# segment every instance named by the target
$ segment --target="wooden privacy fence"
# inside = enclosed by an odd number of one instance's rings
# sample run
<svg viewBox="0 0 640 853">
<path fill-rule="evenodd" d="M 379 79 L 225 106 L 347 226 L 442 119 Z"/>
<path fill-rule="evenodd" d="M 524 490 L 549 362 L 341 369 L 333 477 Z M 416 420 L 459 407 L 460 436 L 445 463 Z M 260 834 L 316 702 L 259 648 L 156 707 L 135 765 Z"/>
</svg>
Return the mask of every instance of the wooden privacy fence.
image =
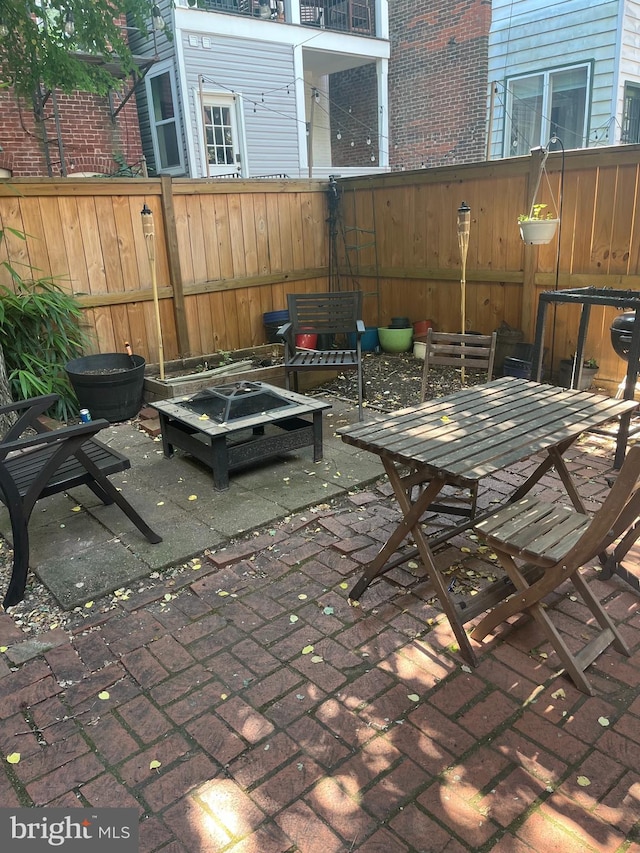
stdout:
<svg viewBox="0 0 640 853">
<path fill-rule="evenodd" d="M 537 199 L 555 209 L 563 188 L 560 242 L 538 247 L 525 246 L 518 235 L 517 216 L 529 209 L 540 162 L 535 155 L 492 162 L 340 180 L 336 218 L 332 221 L 326 182 L 293 180 L 225 181 L 178 179 L 19 180 L 0 183 L 0 228 L 14 228 L 29 235 L 24 242 L 6 230 L 0 256 L 58 277 L 62 286 L 78 294 L 95 337 L 95 351 L 121 351 L 126 340 L 150 362 L 158 359 L 150 272 L 139 213 L 146 202 L 154 214 L 158 279 L 165 359 L 237 349 L 266 342 L 263 313 L 286 308 L 286 293 L 359 288 L 364 291 L 364 318 L 367 325 L 386 325 L 394 315 L 433 320 L 439 330 L 460 330 L 460 258 L 457 237 L 457 210 L 463 200 L 471 207 L 471 227 L 466 267 L 467 330 L 489 333 L 505 321 L 532 341 L 539 292 L 590 285 L 640 290 L 640 226 L 636 214 L 639 186 L 640 145 L 566 152 L 550 154 Z M 608 327 L 616 309 L 600 308 L 593 310 L 586 353 L 600 361 L 598 380 L 613 385 L 626 370 L 609 345 Z M 574 350 L 578 331 L 577 309 L 558 305 L 545 342 L 555 364 Z M 8 272 L 0 268 L 0 282 L 10 284 Z"/>
<path fill-rule="evenodd" d="M 328 248 L 324 185 L 317 181 L 284 181 L 224 182 L 162 179 L 18 180 L 0 183 L 0 227 L 6 231 L 0 249 L 0 260 L 9 259 L 25 278 L 54 275 L 61 286 L 77 295 L 86 315 L 86 324 L 93 333 L 95 352 L 124 351 L 125 340 L 148 361 L 157 361 L 158 347 L 150 269 L 140 214 L 145 203 L 153 212 L 156 252 L 156 270 L 165 359 L 230 350 L 266 342 L 262 313 L 286 308 L 286 292 L 325 291 L 328 287 Z M 0 283 L 11 286 L 10 274 L 0 267 Z M 11 228 L 28 235 L 26 241 L 11 233 Z"/>
<path fill-rule="evenodd" d="M 508 160 L 341 180 L 342 198 L 337 243 L 341 271 L 353 273 L 365 294 L 366 319 L 386 325 L 392 316 L 407 316 L 414 320 L 432 319 L 440 331 L 460 331 L 460 257 L 457 239 L 457 210 L 463 200 L 471 207 L 471 227 L 466 269 L 467 329 L 487 333 L 497 329 L 502 321 L 524 332 L 525 340 L 533 342 L 538 293 L 547 290 L 594 286 L 639 290 L 640 286 L 640 217 L 636 214 L 639 188 L 640 145 L 569 151 L 563 159 L 561 152 L 549 155 L 537 198 L 553 212 L 559 203 L 562 182 L 562 218 L 559 253 L 557 238 L 548 245 L 526 247 L 520 239 L 517 216 L 528 211 L 539 170 L 539 158 L 535 155 Z M 614 353 L 609 341 L 609 325 L 617 309 L 593 308 L 585 355 L 595 357 L 600 365 L 598 383 L 611 390 L 627 368 Z M 575 350 L 580 309 L 563 305 L 554 309 L 545 343 L 555 366 Z"/>
</svg>

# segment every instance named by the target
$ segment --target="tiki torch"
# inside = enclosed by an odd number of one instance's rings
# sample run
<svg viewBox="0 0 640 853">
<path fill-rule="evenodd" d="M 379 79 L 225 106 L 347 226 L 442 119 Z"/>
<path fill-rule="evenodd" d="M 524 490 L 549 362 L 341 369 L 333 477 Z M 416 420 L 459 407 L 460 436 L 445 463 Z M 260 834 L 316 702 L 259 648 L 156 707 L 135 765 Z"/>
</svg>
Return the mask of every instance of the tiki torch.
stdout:
<svg viewBox="0 0 640 853">
<path fill-rule="evenodd" d="M 461 260 L 461 327 L 462 334 L 466 334 L 466 264 L 469 241 L 470 225 L 470 207 L 463 201 L 458 211 L 457 224 L 457 229 L 458 243 Z M 461 377 L 463 383 L 465 382 L 464 351 L 464 344 L 463 342 Z"/>
<path fill-rule="evenodd" d="M 155 243 L 155 233 L 153 215 L 151 210 L 145 203 L 141 212 L 143 230 L 151 274 L 158 344 L 159 368 L 160 381 L 164 380 L 164 360 L 162 336 L 156 272 Z"/>
</svg>

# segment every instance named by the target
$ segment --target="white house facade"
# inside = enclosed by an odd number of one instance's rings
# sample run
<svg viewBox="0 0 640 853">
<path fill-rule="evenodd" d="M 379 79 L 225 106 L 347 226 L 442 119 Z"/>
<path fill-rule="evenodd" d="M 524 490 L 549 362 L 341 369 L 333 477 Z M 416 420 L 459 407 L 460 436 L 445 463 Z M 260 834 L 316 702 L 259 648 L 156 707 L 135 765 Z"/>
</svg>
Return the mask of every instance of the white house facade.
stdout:
<svg viewBox="0 0 640 853">
<path fill-rule="evenodd" d="M 493 0 L 489 48 L 488 157 L 495 158 L 525 155 L 536 146 L 547 146 L 552 137 L 557 136 L 566 150 L 577 148 L 640 142 L 640 0 L 563 0 L 542 3 L 538 0 Z"/>
<path fill-rule="evenodd" d="M 365 174 L 389 169 L 387 76 L 389 53 L 387 0 L 179 0 L 158 2 L 167 26 L 147 39 L 134 32 L 130 37 L 135 54 L 155 54 L 156 61 L 136 88 L 142 138 L 151 174 L 197 177 L 269 177 L 273 176 L 326 178 L 331 174 Z"/>
</svg>

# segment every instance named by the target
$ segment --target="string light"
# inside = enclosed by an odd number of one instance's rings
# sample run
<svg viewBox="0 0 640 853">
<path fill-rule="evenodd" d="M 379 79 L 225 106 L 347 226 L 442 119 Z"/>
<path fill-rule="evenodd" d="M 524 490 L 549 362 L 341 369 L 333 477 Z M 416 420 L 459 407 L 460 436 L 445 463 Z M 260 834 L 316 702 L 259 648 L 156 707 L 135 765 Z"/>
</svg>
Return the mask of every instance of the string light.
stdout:
<svg viewBox="0 0 640 853">
<path fill-rule="evenodd" d="M 366 143 L 368 146 L 371 145 L 371 137 L 368 135 L 366 139 Z"/>
<path fill-rule="evenodd" d="M 339 129 L 336 135 L 337 140 L 341 140 L 342 139 L 342 135 L 340 130 Z"/>
<path fill-rule="evenodd" d="M 157 4 L 153 4 L 152 9 L 152 26 L 155 31 L 161 31 L 165 29 L 166 24 L 163 17 L 159 7 Z"/>
</svg>

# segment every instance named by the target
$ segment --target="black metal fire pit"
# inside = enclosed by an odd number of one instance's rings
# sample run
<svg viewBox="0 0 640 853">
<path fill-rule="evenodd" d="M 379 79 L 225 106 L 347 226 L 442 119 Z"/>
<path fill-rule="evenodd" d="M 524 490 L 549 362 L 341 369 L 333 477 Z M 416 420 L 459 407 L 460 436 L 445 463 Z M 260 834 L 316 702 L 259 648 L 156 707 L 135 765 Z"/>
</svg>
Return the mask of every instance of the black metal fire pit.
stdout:
<svg viewBox="0 0 640 853">
<path fill-rule="evenodd" d="M 243 381 L 237 383 L 205 389 L 197 393 L 186 401 L 182 405 L 201 415 L 205 415 L 219 423 L 226 423 L 248 417 L 297 405 L 296 402 L 280 394 L 277 389 L 258 382 Z"/>
</svg>

